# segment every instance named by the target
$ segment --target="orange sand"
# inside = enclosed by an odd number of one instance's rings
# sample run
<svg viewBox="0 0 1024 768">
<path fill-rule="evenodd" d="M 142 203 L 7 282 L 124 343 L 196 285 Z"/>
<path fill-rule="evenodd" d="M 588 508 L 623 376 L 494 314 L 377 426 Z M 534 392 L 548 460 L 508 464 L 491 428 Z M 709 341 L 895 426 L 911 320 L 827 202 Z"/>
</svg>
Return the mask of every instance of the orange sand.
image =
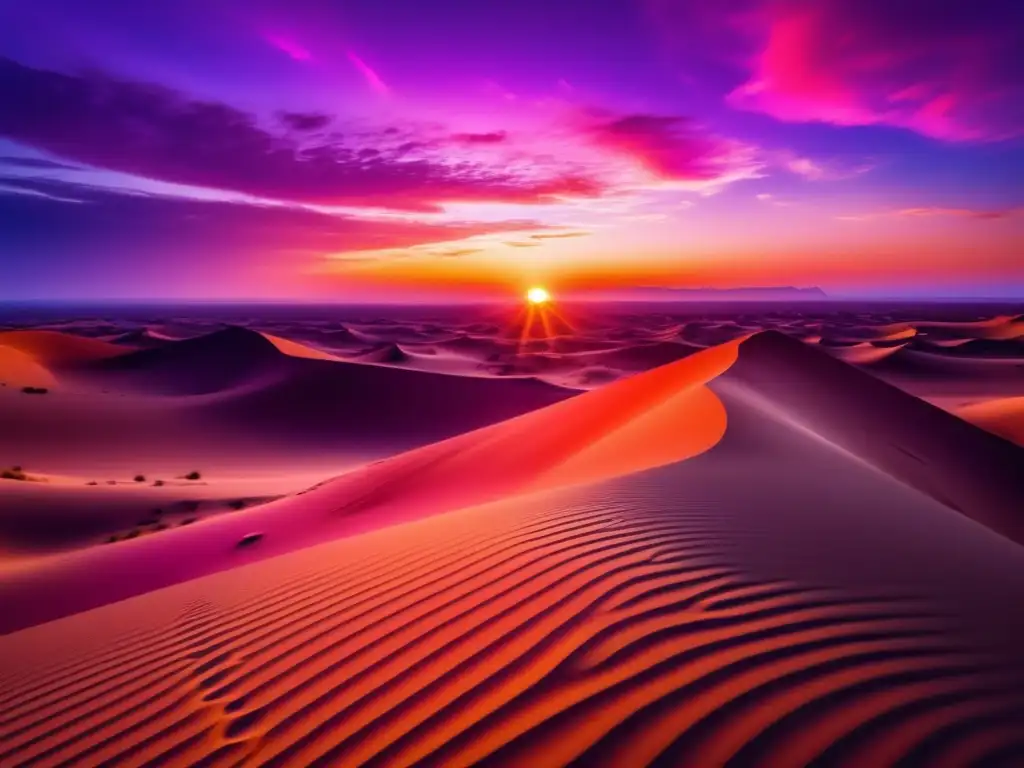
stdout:
<svg viewBox="0 0 1024 768">
<path fill-rule="evenodd" d="M 840 363 L 775 334 L 723 345 L 566 401 L 368 466 L 287 499 L 145 538 L 48 558 L 0 579 L 0 614 L 29 626 L 0 639 L 0 764 L 251 764 L 405 766 L 606 766 L 685 765 L 928 764 L 941 755 L 1024 759 L 1024 719 L 1024 625 L 1008 607 L 1024 601 L 1024 559 L 1020 546 L 969 519 L 974 516 L 1015 532 L 997 500 L 1013 490 L 1019 450 Z M 248 533 L 264 534 L 260 542 L 239 550 L 237 540 Z"/>
<path fill-rule="evenodd" d="M 1014 397 L 993 400 L 977 403 L 958 409 L 957 414 L 963 419 L 1019 445 L 1024 446 L 1024 397 Z"/>
</svg>

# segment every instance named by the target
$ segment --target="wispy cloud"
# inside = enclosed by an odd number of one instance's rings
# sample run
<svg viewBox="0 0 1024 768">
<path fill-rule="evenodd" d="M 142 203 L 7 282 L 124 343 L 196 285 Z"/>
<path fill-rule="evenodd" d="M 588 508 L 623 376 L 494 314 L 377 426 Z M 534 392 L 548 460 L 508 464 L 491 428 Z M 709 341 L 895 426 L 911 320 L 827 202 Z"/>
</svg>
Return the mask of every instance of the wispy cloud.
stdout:
<svg viewBox="0 0 1024 768">
<path fill-rule="evenodd" d="M 362 75 L 373 90 L 382 95 L 389 95 L 391 91 L 389 87 L 374 69 L 368 65 L 365 61 L 352 50 L 346 52 L 347 57 L 360 74 Z"/>
<path fill-rule="evenodd" d="M 948 217 L 977 220 L 999 220 L 1019 216 L 1024 216 L 1024 206 L 998 209 L 979 209 L 944 207 L 916 207 L 869 213 L 840 215 L 834 218 L 845 221 L 868 221 L 883 218 L 921 218 Z"/>
<path fill-rule="evenodd" d="M 356 131 L 323 131 L 330 122 L 325 114 L 285 113 L 280 119 L 287 131 L 264 126 L 256 117 L 226 104 L 191 99 L 180 93 L 154 85 L 125 81 L 99 74 L 77 75 L 36 69 L 0 57 L 0 135 L 75 162 L 173 183 L 230 191 L 267 199 L 326 205 L 387 208 L 412 211 L 439 211 L 445 202 L 466 201 L 522 203 L 540 203 L 566 196 L 589 197 L 602 195 L 607 187 L 597 176 L 548 156 L 524 157 L 514 165 L 503 155 L 453 155 L 452 143 L 437 142 L 435 133 L 408 126 Z"/>
</svg>

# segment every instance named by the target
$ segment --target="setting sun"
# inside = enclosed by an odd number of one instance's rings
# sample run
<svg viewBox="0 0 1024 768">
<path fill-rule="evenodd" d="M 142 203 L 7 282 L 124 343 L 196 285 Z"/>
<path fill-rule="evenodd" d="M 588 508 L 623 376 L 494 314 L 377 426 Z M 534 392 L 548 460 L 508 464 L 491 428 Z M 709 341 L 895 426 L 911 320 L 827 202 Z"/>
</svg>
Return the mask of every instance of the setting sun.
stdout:
<svg viewBox="0 0 1024 768">
<path fill-rule="evenodd" d="M 551 297 L 550 293 L 544 288 L 536 285 L 528 290 L 526 295 L 529 302 L 533 304 L 542 304 L 550 301 Z"/>
</svg>

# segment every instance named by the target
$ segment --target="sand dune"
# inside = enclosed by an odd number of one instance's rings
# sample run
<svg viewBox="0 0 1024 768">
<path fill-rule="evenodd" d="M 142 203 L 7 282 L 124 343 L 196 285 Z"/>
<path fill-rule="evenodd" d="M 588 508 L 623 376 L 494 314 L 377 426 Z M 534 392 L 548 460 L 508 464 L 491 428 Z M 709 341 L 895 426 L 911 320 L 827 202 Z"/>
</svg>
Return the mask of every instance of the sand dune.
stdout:
<svg viewBox="0 0 1024 768">
<path fill-rule="evenodd" d="M 903 345 L 879 347 L 867 342 L 860 342 L 845 346 L 836 346 L 822 345 L 823 349 L 833 356 L 845 362 L 857 365 L 871 365 L 879 363 L 896 354 L 903 349 Z"/>
<path fill-rule="evenodd" d="M 56 369 L 63 386 L 45 397 L 30 397 L 11 387 L 0 388 L 0 467 L 18 464 L 39 472 L 81 476 L 83 481 L 142 473 L 166 477 L 197 469 L 222 477 L 240 474 L 325 473 L 450 437 L 565 399 L 575 392 L 535 380 L 455 376 L 316 358 L 316 353 L 289 341 L 280 348 L 259 332 L 234 328 L 149 349 L 125 352 L 114 358 L 83 361 Z"/>
<path fill-rule="evenodd" d="M 602 479 L 679 460 L 711 448 L 725 431 L 725 413 L 716 397 L 703 384 L 726 368 L 736 357 L 735 343 L 483 429 L 378 462 L 279 502 L 110 547 L 92 548 L 43 562 L 0 586 L 0 612 L 0 630 L 59 616 L 320 542 L 495 499 L 510 494 Z M 266 537 L 257 548 L 233 552 L 236 543 L 254 529 Z M 188 562 L 174 562 L 173 551 L 189 551 Z M 38 600 L 41 590 L 56 596 L 47 600 Z M 294 399 L 277 393 L 282 403 Z M 367 367 L 368 372 L 390 369 Z"/>
<path fill-rule="evenodd" d="M 958 409 L 957 415 L 971 423 L 1024 447 L 1024 397 L 1014 397 L 981 402 Z"/>
<path fill-rule="evenodd" d="M 56 379 L 49 369 L 39 363 L 34 355 L 16 348 L 0 345 L 0 386 L 20 388 L 25 386 L 36 387 L 51 387 L 56 383 Z"/>
<path fill-rule="evenodd" d="M 96 361 L 126 354 L 125 348 L 105 341 L 53 331 L 37 330 L 0 332 L 0 347 L 10 347 L 32 357 L 41 365 L 48 367 L 58 367 Z"/>
<path fill-rule="evenodd" d="M 719 347 L 555 405 L 377 463 L 275 504 L 114 548 L 85 551 L 38 568 L 27 583 L 0 585 L 0 599 L 18 601 L 7 620 L 36 621 L 87 608 L 249 561 L 283 553 L 323 541 L 528 491 L 599 481 L 682 460 L 711 449 L 727 431 L 728 414 L 715 392 L 763 403 L 773 418 L 766 430 L 795 424 L 860 461 L 1016 541 L 1024 543 L 1024 520 L 1017 503 L 1024 494 L 1021 450 L 925 403 L 780 334 L 766 333 Z M 164 562 L 177 547 L 189 550 L 189 564 L 161 570 L 152 568 L 132 579 L 111 579 L 111 574 L 139 573 L 143 563 Z M 252 529 L 266 536 L 258 549 L 224 555 Z M 42 592 L 61 596 L 44 603 L 36 597 Z M 102 574 L 103 587 L 88 574 Z M 295 400 L 278 392 L 278 401 Z"/>
<path fill-rule="evenodd" d="M 141 579 L 156 569 L 189 579 L 196 558 L 216 557 L 238 567 L 1 638 L 2 671 L 0 764 L 112 763 L 486 766 L 849 765 L 1012 765 L 1024 759 L 1023 616 L 1006 608 L 1024 602 L 1024 549 L 966 517 L 986 517 L 971 471 L 1003 489 L 1003 459 L 1021 460 L 1020 450 L 927 406 L 845 365 L 779 335 L 762 333 L 481 431 L 395 458 L 285 501 L 105 550 L 135 569 L 104 563 L 106 581 L 89 585 L 112 596 L 128 572 Z M 400 516 L 418 518 L 325 543 L 270 559 L 259 553 L 292 531 L 310 528 L 308 544 L 337 535 L 338 518 Z M 924 494 L 901 449 L 912 449 L 938 473 L 957 473 L 946 451 L 959 440 L 964 470 Z M 63 599 L 70 575 L 57 591 L 36 572 L 15 574 L 17 593 Z M 0 596 L 0 617 L 27 616 L 7 586 Z M 258 544 L 240 550 L 226 533 L 265 532 Z M 281 508 L 290 510 L 291 528 L 268 525 Z M 96 571 L 82 560 L 68 568 L 81 579 Z M 966 515 L 935 499 L 953 493 Z"/>
<path fill-rule="evenodd" d="M 45 482 L 0 480 L 0 750 L 0 765 L 608 766 L 1024 766 L 1024 544 L 1024 450 L 1007 441 L 1021 441 L 1020 315 L 910 308 L 888 311 L 840 310 L 574 318 L 577 334 L 516 344 L 502 322 L 444 324 L 425 319 L 245 323 L 248 329 L 183 321 L 181 340 L 122 339 L 117 346 L 52 331 L 0 334 L 0 466 L 21 464 Z M 203 469 L 202 483 L 134 484 L 134 471 Z M 939 399 L 1000 398 L 946 414 L 906 392 Z M 48 376 L 57 384 L 46 397 L 27 396 L 9 383 Z M 105 322 L 51 327 L 110 336 L 119 326 Z M 515 375 L 525 373 L 590 391 L 580 395 Z M 145 522 L 138 538 L 101 543 Z M 147 517 L 159 506 L 166 530 Z"/>
<path fill-rule="evenodd" d="M 975 519 L 1019 543 L 1024 543 L 1024 515 L 1020 511 L 1020 499 L 1024 497 L 1024 456 L 1018 448 L 865 373 L 823 355 L 815 354 L 798 342 L 774 331 L 757 335 L 744 344 L 746 353 L 722 380 L 725 385 L 739 384 L 769 402 L 775 410 L 868 463 Z"/>
</svg>

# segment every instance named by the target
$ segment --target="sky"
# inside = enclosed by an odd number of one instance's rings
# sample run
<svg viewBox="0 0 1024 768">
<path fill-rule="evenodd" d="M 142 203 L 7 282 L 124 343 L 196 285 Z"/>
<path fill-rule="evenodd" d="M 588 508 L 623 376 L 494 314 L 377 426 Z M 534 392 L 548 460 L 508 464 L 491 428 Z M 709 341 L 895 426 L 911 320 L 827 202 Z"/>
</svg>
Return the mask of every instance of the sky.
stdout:
<svg viewBox="0 0 1024 768">
<path fill-rule="evenodd" d="M 0 0 L 0 299 L 266 299 L 322 301 L 457 300 L 520 295 L 531 285 L 545 285 L 555 296 L 622 295 L 647 287 L 818 286 L 834 297 L 1024 297 L 1024 3 L 1016 0 L 203 0 L 146 3 L 138 0 Z"/>
</svg>

